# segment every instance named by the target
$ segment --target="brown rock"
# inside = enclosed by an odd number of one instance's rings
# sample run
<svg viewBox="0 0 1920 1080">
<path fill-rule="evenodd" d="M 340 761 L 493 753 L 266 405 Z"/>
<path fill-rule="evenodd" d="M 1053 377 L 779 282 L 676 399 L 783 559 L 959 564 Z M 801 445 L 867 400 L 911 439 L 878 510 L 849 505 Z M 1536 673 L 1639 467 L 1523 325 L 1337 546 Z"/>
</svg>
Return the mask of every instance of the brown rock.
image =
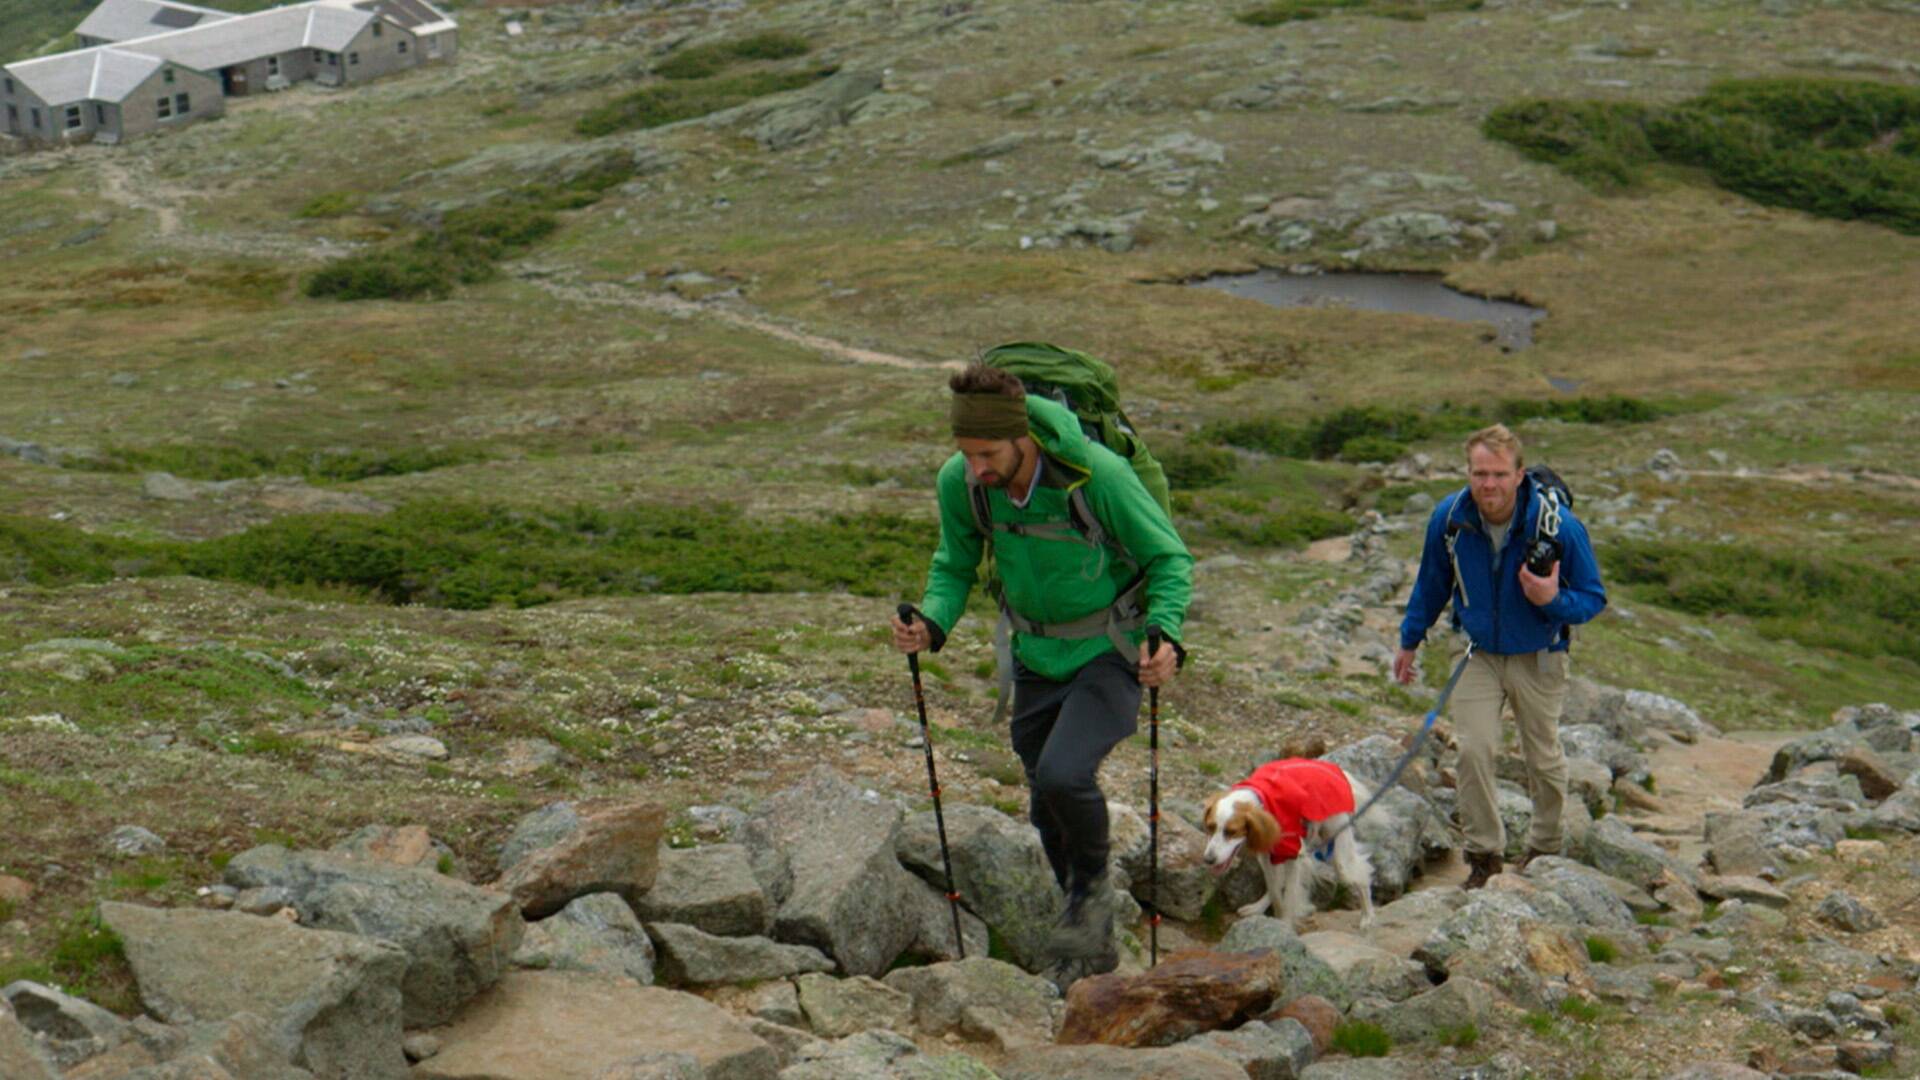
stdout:
<svg viewBox="0 0 1920 1080">
<path fill-rule="evenodd" d="M 375 825 L 360 830 L 334 850 L 357 857 L 404 867 L 436 869 L 440 853 L 425 827 L 417 825 L 394 827 Z"/>
<path fill-rule="evenodd" d="M 659 803 L 623 801 L 577 804 L 577 824 L 556 842 L 531 850 L 506 869 L 492 887 L 511 894 L 529 920 L 552 915 L 577 897 L 598 892 L 617 892 L 632 902 L 652 887 L 658 868 L 658 850 L 666 819 L 666 809 Z"/>
<path fill-rule="evenodd" d="M 1836 1046 L 1836 1063 L 1848 1073 L 1863 1074 L 1873 1067 L 1885 1065 L 1895 1061 L 1896 1051 L 1894 1044 L 1872 1041 L 1857 1040 L 1840 1042 Z"/>
<path fill-rule="evenodd" d="M 709 1077 L 771 1078 L 779 1068 L 775 1051 L 732 1014 L 694 995 L 622 980 L 571 973 L 520 971 L 511 973 L 463 1012 L 453 1025 L 435 1032 L 442 1042 L 439 1053 L 413 1067 L 413 1080 L 591 1080 L 639 1054 L 677 1051 L 694 1057 Z"/>
<path fill-rule="evenodd" d="M 1284 986 L 1281 956 L 1271 951 L 1232 955 L 1191 949 L 1170 956 L 1156 968 L 1140 975 L 1103 975 L 1080 980 L 1068 991 L 1066 1019 L 1057 1041 L 1063 1044 L 1099 1043 L 1127 1047 L 1164 1046 L 1199 1033 L 1236 1025 L 1266 1009 Z"/>
<path fill-rule="evenodd" d="M 1312 1040 L 1316 1057 L 1325 1055 L 1331 1046 L 1334 1031 L 1341 1021 L 1342 1015 L 1338 1007 L 1326 999 L 1317 995 L 1304 995 L 1287 1002 L 1284 1006 L 1261 1017 L 1266 1022 L 1287 1018 L 1294 1019 L 1305 1027 Z"/>
<path fill-rule="evenodd" d="M 1872 751 L 1864 747 L 1854 747 L 1843 753 L 1835 762 L 1840 773 L 1856 777 L 1865 796 L 1876 802 L 1882 801 L 1900 788 L 1902 780 Z"/>
<path fill-rule="evenodd" d="M 15 903 L 23 903 L 31 898 L 35 892 L 34 886 L 21 878 L 0 874 L 0 901 Z"/>
</svg>

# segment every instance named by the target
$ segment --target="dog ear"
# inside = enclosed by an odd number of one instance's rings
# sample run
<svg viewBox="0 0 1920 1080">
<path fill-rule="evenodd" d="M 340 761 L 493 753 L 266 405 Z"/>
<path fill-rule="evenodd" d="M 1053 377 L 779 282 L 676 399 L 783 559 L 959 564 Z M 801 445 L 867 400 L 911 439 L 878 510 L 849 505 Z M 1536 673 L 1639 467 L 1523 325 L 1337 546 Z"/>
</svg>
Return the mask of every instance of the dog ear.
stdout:
<svg viewBox="0 0 1920 1080">
<path fill-rule="evenodd" d="M 1203 813 L 1203 830 L 1210 833 L 1216 831 L 1217 821 L 1217 814 L 1216 810 L 1221 797 L 1216 797 L 1206 803 Z"/>
<path fill-rule="evenodd" d="M 1262 807 L 1248 807 L 1243 810 L 1247 836 L 1246 846 L 1256 852 L 1263 854 L 1270 853 L 1278 843 L 1281 831 L 1278 821 Z"/>
</svg>

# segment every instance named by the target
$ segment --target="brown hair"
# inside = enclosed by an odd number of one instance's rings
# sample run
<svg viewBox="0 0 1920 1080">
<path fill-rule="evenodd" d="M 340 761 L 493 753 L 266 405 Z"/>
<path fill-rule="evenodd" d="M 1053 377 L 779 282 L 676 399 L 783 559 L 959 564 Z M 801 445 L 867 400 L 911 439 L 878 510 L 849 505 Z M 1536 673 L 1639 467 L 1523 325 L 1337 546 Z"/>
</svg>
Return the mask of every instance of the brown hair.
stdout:
<svg viewBox="0 0 1920 1080">
<path fill-rule="evenodd" d="M 956 373 L 949 379 L 949 389 L 956 394 L 996 394 L 1012 398 L 1024 398 L 1026 393 L 1024 386 L 1020 379 L 1011 373 L 984 363 L 977 362 Z"/>
<path fill-rule="evenodd" d="M 1524 466 L 1521 440 L 1503 424 L 1496 423 L 1472 433 L 1466 440 L 1465 450 L 1469 457 L 1476 446 L 1484 446 L 1493 451 L 1506 453 L 1511 456 L 1516 470 Z"/>
</svg>

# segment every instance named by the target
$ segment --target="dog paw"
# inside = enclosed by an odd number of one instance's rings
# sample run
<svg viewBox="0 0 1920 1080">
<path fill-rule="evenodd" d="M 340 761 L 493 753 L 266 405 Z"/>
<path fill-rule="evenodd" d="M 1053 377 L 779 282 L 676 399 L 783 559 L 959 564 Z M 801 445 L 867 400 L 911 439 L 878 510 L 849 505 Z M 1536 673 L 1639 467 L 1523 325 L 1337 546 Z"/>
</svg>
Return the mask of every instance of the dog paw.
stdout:
<svg viewBox="0 0 1920 1080">
<path fill-rule="evenodd" d="M 1259 915 L 1267 911 L 1271 904 L 1270 898 L 1264 898 L 1256 902 L 1245 905 L 1237 909 L 1237 913 L 1242 917 L 1250 917 Z"/>
</svg>

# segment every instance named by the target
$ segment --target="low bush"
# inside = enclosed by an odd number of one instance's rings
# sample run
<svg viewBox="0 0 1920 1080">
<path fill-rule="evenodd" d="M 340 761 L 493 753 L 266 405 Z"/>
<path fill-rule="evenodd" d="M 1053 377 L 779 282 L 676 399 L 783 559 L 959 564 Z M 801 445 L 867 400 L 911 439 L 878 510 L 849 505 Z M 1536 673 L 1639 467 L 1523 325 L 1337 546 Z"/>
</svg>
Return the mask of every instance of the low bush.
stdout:
<svg viewBox="0 0 1920 1080">
<path fill-rule="evenodd" d="M 1620 395 L 1571 399 L 1505 399 L 1491 409 L 1446 402 L 1431 410 L 1369 406 L 1347 407 L 1301 423 L 1270 416 L 1209 423 L 1199 432 L 1199 439 L 1285 458 L 1341 459 L 1351 461 L 1386 461 L 1398 457 L 1412 441 L 1448 435 L 1462 435 L 1497 421 L 1514 424 L 1540 416 L 1574 423 L 1609 424 L 1645 422 L 1675 414 L 1681 406 L 1658 404 Z"/>
<path fill-rule="evenodd" d="M 804 55 L 810 51 L 810 46 L 804 38 L 783 32 L 767 32 L 732 41 L 683 49 L 674 53 L 654 69 L 656 74 L 669 79 L 688 80 L 708 78 L 718 74 L 737 60 L 778 60 Z"/>
<path fill-rule="evenodd" d="M 1601 189 L 1631 187 L 1654 162 L 1700 168 L 1718 185 L 1759 202 L 1832 218 L 1868 220 L 1911 234 L 1920 230 L 1920 88 L 1852 79 L 1756 79 L 1719 82 L 1698 97 L 1667 107 L 1596 101 L 1523 101 L 1495 109 L 1483 124 L 1484 133 Z"/>
<path fill-rule="evenodd" d="M 1353 1057 L 1385 1057 L 1391 1049 L 1392 1040 L 1382 1026 L 1368 1021 L 1350 1020 L 1342 1022 L 1335 1027 L 1332 1038 L 1332 1048 Z"/>
<path fill-rule="evenodd" d="M 1170 488 L 1195 489 L 1216 486 L 1232 478 L 1239 465 L 1239 459 L 1233 451 L 1217 446 L 1183 442 L 1166 445 L 1156 451 L 1156 456 L 1163 468 Z"/>
<path fill-rule="evenodd" d="M 1654 603 L 1695 614 L 1731 614 L 1751 617 L 1762 635 L 1869 657 L 1894 656 L 1920 663 L 1920 580 L 1909 567 L 1887 566 L 1825 555 L 1765 551 L 1744 545 L 1694 543 L 1619 538 L 1600 548 L 1608 577 Z"/>
</svg>

